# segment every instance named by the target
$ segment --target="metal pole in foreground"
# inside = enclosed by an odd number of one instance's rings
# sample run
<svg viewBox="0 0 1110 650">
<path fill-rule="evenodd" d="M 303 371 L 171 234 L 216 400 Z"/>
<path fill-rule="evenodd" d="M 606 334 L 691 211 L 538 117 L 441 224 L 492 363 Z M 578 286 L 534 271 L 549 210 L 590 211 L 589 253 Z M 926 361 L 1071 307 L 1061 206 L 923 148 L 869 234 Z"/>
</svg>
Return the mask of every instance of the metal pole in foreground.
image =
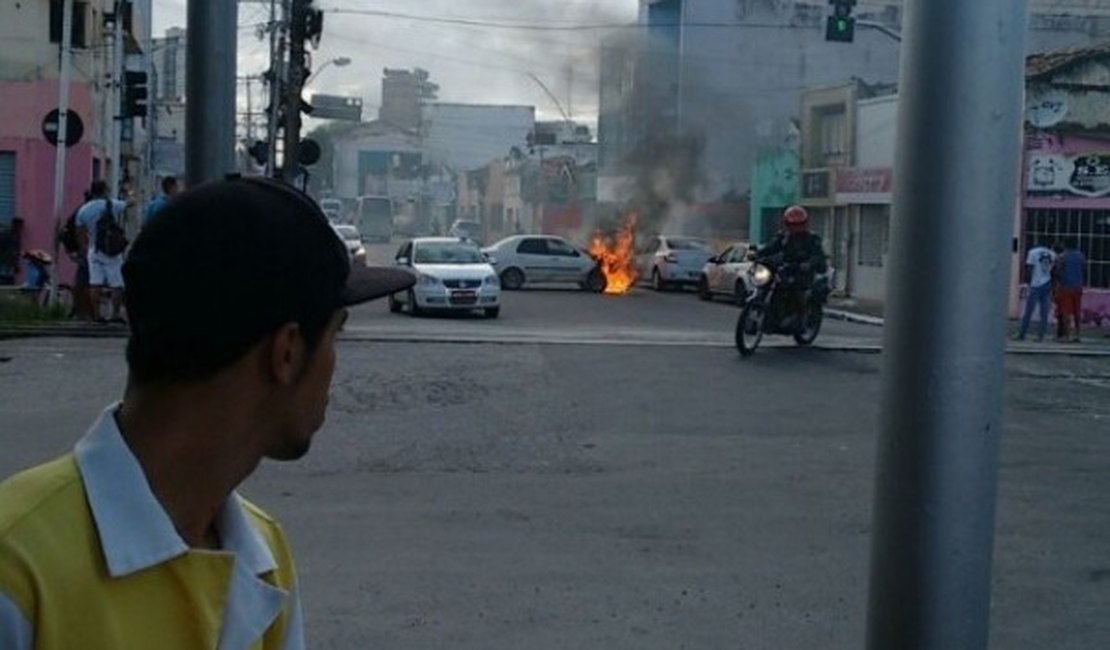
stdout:
<svg viewBox="0 0 1110 650">
<path fill-rule="evenodd" d="M 188 0 L 187 12 L 188 37 L 186 57 L 186 183 L 190 186 L 224 177 L 237 169 L 235 158 L 236 112 L 237 2 L 213 2 L 209 0 Z"/>
<path fill-rule="evenodd" d="M 895 186 L 887 299 L 884 381 L 875 496 L 867 640 L 869 650 L 983 650 L 987 649 L 998 446 L 1002 415 L 1006 304 L 1012 222 L 1017 197 L 1027 0 L 908 0 L 904 20 Z"/>
<path fill-rule="evenodd" d="M 57 135 L 58 139 L 55 153 L 53 214 L 55 218 L 55 233 L 60 233 L 65 215 L 63 214 L 68 130 L 67 130 L 72 64 L 73 0 L 65 0 L 63 4 L 62 35 L 60 47 L 59 78 L 59 98 L 58 102 L 59 118 Z M 55 264 L 50 280 L 50 300 L 52 306 L 58 304 L 58 274 L 61 267 L 60 258 L 60 242 L 57 234 L 54 239 L 53 255 Z"/>
</svg>

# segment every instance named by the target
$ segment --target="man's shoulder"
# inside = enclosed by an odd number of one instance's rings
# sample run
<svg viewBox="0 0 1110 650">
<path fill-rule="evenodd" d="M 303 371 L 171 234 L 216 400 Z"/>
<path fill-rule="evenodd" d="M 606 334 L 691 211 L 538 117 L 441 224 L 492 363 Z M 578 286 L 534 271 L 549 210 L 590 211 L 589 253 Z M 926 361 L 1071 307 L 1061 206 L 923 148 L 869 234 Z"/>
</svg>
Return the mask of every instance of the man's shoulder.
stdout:
<svg viewBox="0 0 1110 650">
<path fill-rule="evenodd" d="M 18 533 L 22 524 L 43 517 L 53 517 L 57 512 L 66 510 L 74 503 L 79 503 L 83 488 L 74 458 L 71 453 L 57 459 L 21 472 L 0 483 L 0 541 Z"/>
</svg>

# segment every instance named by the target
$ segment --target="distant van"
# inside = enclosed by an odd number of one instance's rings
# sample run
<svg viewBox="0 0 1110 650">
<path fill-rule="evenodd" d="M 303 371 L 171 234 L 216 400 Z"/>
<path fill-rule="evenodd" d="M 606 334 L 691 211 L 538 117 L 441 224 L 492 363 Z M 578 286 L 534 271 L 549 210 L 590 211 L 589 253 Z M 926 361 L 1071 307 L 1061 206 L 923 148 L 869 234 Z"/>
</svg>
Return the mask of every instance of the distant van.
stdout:
<svg viewBox="0 0 1110 650">
<path fill-rule="evenodd" d="M 389 197 L 381 196 L 363 196 L 358 198 L 354 224 L 366 241 L 389 242 L 393 233 L 394 211 L 393 203 Z"/>
</svg>

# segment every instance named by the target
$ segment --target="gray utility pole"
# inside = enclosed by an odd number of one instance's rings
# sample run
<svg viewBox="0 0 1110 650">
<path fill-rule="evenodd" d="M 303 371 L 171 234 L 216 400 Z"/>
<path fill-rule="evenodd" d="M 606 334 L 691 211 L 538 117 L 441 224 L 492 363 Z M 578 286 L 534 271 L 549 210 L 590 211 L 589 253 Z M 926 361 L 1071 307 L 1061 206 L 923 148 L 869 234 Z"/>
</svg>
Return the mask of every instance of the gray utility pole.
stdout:
<svg viewBox="0 0 1110 650">
<path fill-rule="evenodd" d="M 186 57 L 186 182 L 189 186 L 220 179 L 237 170 L 235 155 L 236 119 L 237 3 L 206 0 L 188 0 L 187 13 L 188 38 Z"/>
<path fill-rule="evenodd" d="M 122 92 L 124 61 L 123 38 L 124 27 L 122 10 L 124 3 L 116 0 L 113 11 L 113 52 L 112 56 L 110 105 L 109 112 L 111 116 L 109 155 L 111 163 L 110 174 L 110 195 L 113 199 L 118 198 L 121 187 L 122 175 L 121 153 L 122 101 Z"/>
<path fill-rule="evenodd" d="M 1002 432 L 1005 325 L 1012 228 L 1017 202 L 1023 106 L 1024 37 L 1027 23 L 1027 0 L 907 0 L 904 22 L 894 190 L 880 432 L 875 495 L 867 640 L 868 650 L 985 650 L 988 646 L 992 558 L 999 438 Z M 940 244 L 922 247 L 924 240 Z"/>
<path fill-rule="evenodd" d="M 67 127 L 72 66 L 72 34 L 73 28 L 72 19 L 74 0 L 64 0 L 63 5 L 62 31 L 60 49 L 59 74 L 59 95 L 58 104 L 59 116 L 54 175 L 54 191 L 53 214 L 55 218 L 55 232 L 60 232 L 63 220 L 66 161 L 68 131 Z M 58 301 L 58 271 L 60 267 L 60 238 L 54 237 L 53 257 L 56 265 L 50 280 L 50 303 L 55 306 Z"/>
<path fill-rule="evenodd" d="M 302 91 L 306 75 L 306 25 L 309 0 L 292 0 L 290 13 L 289 44 L 289 61 L 285 92 L 282 166 L 281 176 L 287 183 L 295 183 L 300 175 L 301 167 L 299 161 L 300 143 Z"/>
</svg>

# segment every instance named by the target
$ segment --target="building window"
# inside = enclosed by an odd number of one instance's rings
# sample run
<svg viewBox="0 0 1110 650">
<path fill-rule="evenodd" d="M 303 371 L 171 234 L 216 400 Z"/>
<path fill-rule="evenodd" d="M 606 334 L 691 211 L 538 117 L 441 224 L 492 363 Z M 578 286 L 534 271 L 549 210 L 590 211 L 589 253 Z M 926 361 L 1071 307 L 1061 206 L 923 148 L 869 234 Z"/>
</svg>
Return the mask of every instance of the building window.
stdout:
<svg viewBox="0 0 1110 650">
<path fill-rule="evenodd" d="M 1085 272 L 1086 286 L 1093 288 L 1110 289 L 1110 210 L 1031 209 L 1026 211 L 1023 252 L 1041 242 L 1051 246 L 1057 242 L 1066 243 L 1070 241 L 1083 253 L 1087 261 Z"/>
<path fill-rule="evenodd" d="M 75 48 L 87 48 L 86 27 L 86 19 L 88 2 L 82 1 L 74 1 L 72 11 L 72 29 L 71 46 Z M 63 23 L 63 0 L 50 0 L 49 38 L 51 43 L 60 43 L 62 39 Z"/>
<path fill-rule="evenodd" d="M 889 244 L 889 210 L 887 206 L 877 205 L 865 205 L 860 207 L 860 226 L 858 256 L 857 265 L 866 267 L 882 268 Z"/>
<path fill-rule="evenodd" d="M 846 154 L 847 128 L 846 110 L 841 106 L 822 109 L 818 112 L 818 126 L 820 154 L 825 164 L 842 161 L 836 160 Z"/>
</svg>

